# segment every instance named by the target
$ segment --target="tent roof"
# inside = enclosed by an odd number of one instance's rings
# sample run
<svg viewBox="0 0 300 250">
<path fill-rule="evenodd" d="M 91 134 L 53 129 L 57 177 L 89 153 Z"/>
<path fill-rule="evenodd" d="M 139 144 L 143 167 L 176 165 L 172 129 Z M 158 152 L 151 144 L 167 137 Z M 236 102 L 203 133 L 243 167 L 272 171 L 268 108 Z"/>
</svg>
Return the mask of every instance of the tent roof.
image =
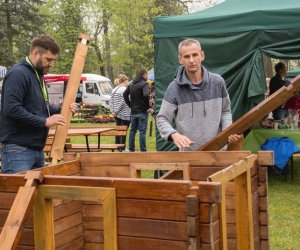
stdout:
<svg viewBox="0 0 300 250">
<path fill-rule="evenodd" d="M 300 24 L 299 12 L 300 10 L 300 0 L 290 0 L 286 1 L 278 0 L 253 0 L 249 1 L 241 0 L 226 0 L 226 1 L 211 8 L 187 15 L 168 17 L 159 17 L 154 20 L 154 34 L 155 38 L 173 37 L 194 36 L 247 31 L 254 30 L 279 29 L 286 29 L 299 28 Z"/>
</svg>

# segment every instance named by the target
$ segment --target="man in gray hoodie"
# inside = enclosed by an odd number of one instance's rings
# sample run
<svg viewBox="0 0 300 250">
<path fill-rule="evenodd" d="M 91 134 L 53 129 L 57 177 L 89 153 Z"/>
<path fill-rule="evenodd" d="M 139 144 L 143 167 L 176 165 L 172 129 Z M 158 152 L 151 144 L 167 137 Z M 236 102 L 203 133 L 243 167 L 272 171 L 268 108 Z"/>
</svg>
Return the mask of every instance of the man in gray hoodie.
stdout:
<svg viewBox="0 0 300 250">
<path fill-rule="evenodd" d="M 205 57 L 204 51 L 201 48 L 199 41 L 192 39 L 186 39 L 180 43 L 178 47 L 179 53 L 179 61 L 181 65 L 178 69 L 175 78 L 170 84 L 165 93 L 160 110 L 156 118 L 157 126 L 162 137 L 167 140 L 172 141 L 179 148 L 186 148 L 186 150 L 196 150 L 206 143 L 227 127 L 232 123 L 232 117 L 229 97 L 224 80 L 220 75 L 214 74 L 206 70 L 201 64 Z M 241 136 L 235 134 L 229 136 L 228 142 L 233 143 L 237 142 Z M 175 120 L 176 129 L 172 127 L 172 120 Z"/>
</svg>

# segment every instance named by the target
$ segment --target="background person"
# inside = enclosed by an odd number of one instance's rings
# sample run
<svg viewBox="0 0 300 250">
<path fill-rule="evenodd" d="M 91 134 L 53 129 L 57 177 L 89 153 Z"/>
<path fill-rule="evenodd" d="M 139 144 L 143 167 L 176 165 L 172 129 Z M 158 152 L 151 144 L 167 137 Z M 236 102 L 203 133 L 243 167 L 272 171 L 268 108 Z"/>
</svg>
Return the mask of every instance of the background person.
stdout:
<svg viewBox="0 0 300 250">
<path fill-rule="evenodd" d="M 198 41 L 193 39 L 186 39 L 180 43 L 178 48 L 179 54 L 178 58 L 181 65 L 178 69 L 175 78 L 170 84 L 165 93 L 160 110 L 156 119 L 158 129 L 162 137 L 167 140 L 172 141 L 179 148 L 185 148 L 188 150 L 196 150 L 213 138 L 221 131 L 228 127 L 232 122 L 232 116 L 230 106 L 230 101 L 224 80 L 220 75 L 214 74 L 205 69 L 202 65 L 205 55 Z M 233 134 L 229 136 L 228 140 L 231 144 L 237 142 L 242 136 Z M 176 128 L 173 128 L 172 123 L 175 119 Z"/>
<path fill-rule="evenodd" d="M 275 66 L 275 72 L 276 72 L 275 76 L 272 77 L 270 81 L 270 95 L 271 95 L 280 89 L 281 87 L 286 86 L 290 83 L 284 79 L 287 74 L 287 69 L 286 65 L 282 62 L 278 62 Z M 281 105 L 281 106 L 272 111 L 274 120 L 274 122 L 278 123 L 278 121 L 283 120 L 287 121 L 288 114 L 288 110 L 283 106 L 285 105 Z"/>
<path fill-rule="evenodd" d="M 115 117 L 117 127 L 118 126 L 124 125 L 128 128 L 130 124 L 130 119 L 131 111 L 127 104 L 125 102 L 123 95 L 128 85 L 128 78 L 125 74 L 120 74 L 118 79 L 117 80 L 119 81 L 114 81 L 116 87 L 113 89 L 110 101 L 110 110 Z M 125 144 L 126 142 L 126 135 L 122 136 L 116 136 L 115 139 L 115 143 L 118 144 Z"/>
<path fill-rule="evenodd" d="M 47 93 L 43 77 L 54 64 L 60 50 L 58 45 L 53 38 L 46 36 L 38 36 L 33 39 L 31 44 L 30 53 L 26 59 L 15 65 L 9 70 L 4 79 L 2 92 L 0 124 L 0 134 L 2 166 L 4 173 L 15 173 L 28 170 L 35 168 L 44 166 L 44 153 L 43 151 L 48 133 L 48 128 L 55 125 L 65 125 L 65 120 L 63 116 L 59 114 L 52 114 L 59 111 L 59 107 L 49 105 Z M 70 107 L 72 112 L 77 111 L 77 106 L 74 102 Z"/>
<path fill-rule="evenodd" d="M 146 133 L 148 122 L 149 99 L 150 91 L 149 85 L 146 81 L 148 80 L 148 73 L 146 69 L 141 69 L 135 78 L 125 91 L 123 95 L 126 103 L 131 109 L 131 126 L 129 138 L 129 150 L 134 153 L 135 149 L 135 136 L 138 129 L 140 133 L 140 151 L 147 151 L 146 142 Z"/>
</svg>

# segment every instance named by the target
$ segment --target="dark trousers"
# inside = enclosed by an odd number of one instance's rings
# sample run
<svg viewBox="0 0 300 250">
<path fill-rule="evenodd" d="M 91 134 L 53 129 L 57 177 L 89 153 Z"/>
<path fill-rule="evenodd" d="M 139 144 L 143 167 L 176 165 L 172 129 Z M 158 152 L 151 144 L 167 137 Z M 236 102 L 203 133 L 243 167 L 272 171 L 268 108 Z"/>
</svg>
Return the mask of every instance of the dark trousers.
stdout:
<svg viewBox="0 0 300 250">
<path fill-rule="evenodd" d="M 125 126 L 123 125 L 127 126 L 127 130 L 130 124 L 130 121 L 127 120 L 123 120 L 119 118 L 115 117 L 116 125 L 119 126 L 123 126 L 121 125 Z M 115 139 L 115 144 L 126 144 L 126 135 L 122 136 L 116 136 Z"/>
</svg>

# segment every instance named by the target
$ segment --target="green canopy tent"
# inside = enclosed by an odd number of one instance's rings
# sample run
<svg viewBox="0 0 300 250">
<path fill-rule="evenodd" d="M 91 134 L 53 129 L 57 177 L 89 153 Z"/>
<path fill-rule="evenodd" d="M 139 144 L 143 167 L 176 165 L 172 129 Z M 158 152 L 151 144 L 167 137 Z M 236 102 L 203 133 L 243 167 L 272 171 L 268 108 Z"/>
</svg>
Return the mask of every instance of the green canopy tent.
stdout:
<svg viewBox="0 0 300 250">
<path fill-rule="evenodd" d="M 287 78 L 293 78 L 298 75 L 300 75 L 300 67 L 296 68 L 294 70 L 288 71 L 287 76 Z"/>
<path fill-rule="evenodd" d="M 165 91 L 172 79 L 179 64 L 177 58 L 178 52 L 177 47 L 180 41 L 188 37 L 192 37 L 199 40 L 206 55 L 204 66 L 212 72 L 218 73 L 224 77 L 230 95 L 234 121 L 263 100 L 266 89 L 266 84 L 263 61 L 263 54 L 274 58 L 285 59 L 293 59 L 300 58 L 300 0 L 283 1 L 279 0 L 254 0 L 250 1 L 240 0 L 228 0 L 216 6 L 202 11 L 187 15 L 168 17 L 161 17 L 154 19 L 155 63 L 156 101 L 156 112 L 158 112 Z M 171 147 L 157 134 L 157 150 L 167 150 Z"/>
</svg>

